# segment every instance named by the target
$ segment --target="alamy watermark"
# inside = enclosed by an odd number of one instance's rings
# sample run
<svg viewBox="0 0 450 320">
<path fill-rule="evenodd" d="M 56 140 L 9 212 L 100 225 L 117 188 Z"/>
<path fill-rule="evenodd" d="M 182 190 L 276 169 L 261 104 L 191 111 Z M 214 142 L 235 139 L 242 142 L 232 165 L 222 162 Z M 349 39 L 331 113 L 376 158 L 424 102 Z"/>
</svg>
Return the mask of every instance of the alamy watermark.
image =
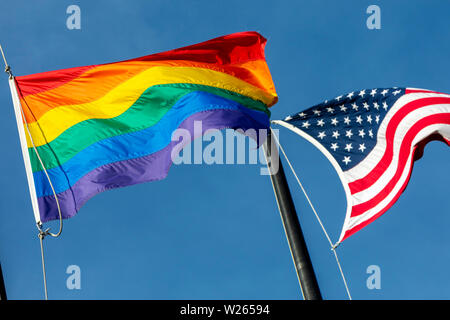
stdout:
<svg viewBox="0 0 450 320">
<path fill-rule="evenodd" d="M 369 290 L 371 290 L 375 289 L 380 290 L 381 288 L 381 268 L 377 265 L 371 265 L 367 267 L 366 272 L 366 273 L 371 275 L 366 279 L 366 285 Z"/>
<path fill-rule="evenodd" d="M 372 30 L 377 29 L 377 30 L 381 29 L 381 10 L 379 6 L 377 5 L 371 5 L 366 9 L 366 13 L 371 15 L 367 18 L 366 23 L 366 25 L 369 30 Z"/>
<path fill-rule="evenodd" d="M 77 5 L 69 5 L 66 10 L 66 13 L 70 15 L 66 18 L 66 27 L 70 30 L 72 30 L 77 29 L 77 30 L 81 29 L 81 10 L 79 6 Z"/>
<path fill-rule="evenodd" d="M 231 165 L 238 164 L 261 165 L 260 174 L 263 175 L 275 174 L 278 170 L 279 158 L 275 156 L 270 166 L 271 174 L 267 168 L 263 148 L 258 147 L 257 141 L 261 144 L 267 139 L 268 129 L 261 129 L 257 130 L 253 129 L 244 130 L 240 129 L 227 129 L 222 131 L 215 129 L 204 130 L 202 121 L 194 121 L 193 130 L 179 128 L 172 133 L 171 140 L 173 144 L 173 148 L 171 154 L 171 160 L 175 165 L 182 164 L 208 164 Z M 278 150 L 278 145 L 271 139 L 271 150 Z M 279 136 L 279 130 L 272 128 L 272 135 Z M 250 137 L 253 139 L 246 139 L 245 135 Z"/>
<path fill-rule="evenodd" d="M 66 281 L 66 285 L 67 289 L 72 290 L 76 289 L 79 290 L 81 289 L 81 270 L 79 266 L 77 265 L 69 265 L 66 270 L 66 274 L 69 274 Z"/>
</svg>

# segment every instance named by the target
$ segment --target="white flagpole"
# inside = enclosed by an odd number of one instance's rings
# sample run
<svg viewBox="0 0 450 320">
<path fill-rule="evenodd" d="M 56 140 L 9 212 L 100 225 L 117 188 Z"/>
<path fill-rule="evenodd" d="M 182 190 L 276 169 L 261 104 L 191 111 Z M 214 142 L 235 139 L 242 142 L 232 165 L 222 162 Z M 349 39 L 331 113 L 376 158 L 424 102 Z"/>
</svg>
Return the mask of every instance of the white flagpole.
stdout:
<svg viewBox="0 0 450 320">
<path fill-rule="evenodd" d="M 9 83 L 13 102 L 17 125 L 19 135 L 23 158 L 25 166 L 29 189 L 35 221 L 39 226 L 41 223 L 37 197 L 35 188 L 35 184 L 29 155 L 28 151 L 27 142 L 25 134 L 24 121 L 21 110 L 22 110 L 14 77 L 11 75 L 9 79 Z"/>
</svg>

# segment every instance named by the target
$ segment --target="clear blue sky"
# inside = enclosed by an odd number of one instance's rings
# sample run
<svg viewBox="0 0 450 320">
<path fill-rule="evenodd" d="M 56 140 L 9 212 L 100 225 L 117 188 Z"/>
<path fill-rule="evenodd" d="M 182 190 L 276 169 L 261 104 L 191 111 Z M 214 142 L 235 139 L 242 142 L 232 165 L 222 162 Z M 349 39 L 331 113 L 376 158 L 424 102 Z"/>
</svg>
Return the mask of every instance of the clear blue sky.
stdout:
<svg viewBox="0 0 450 320">
<path fill-rule="evenodd" d="M 425 88 L 450 93 L 450 2 L 443 1 L 202 1 L 7 1 L 0 22 L 0 39 L 15 74 L 22 75 L 69 67 L 117 61 L 163 51 L 239 31 L 254 30 L 268 38 L 266 54 L 280 100 L 272 109 L 274 119 L 279 119 L 337 95 L 364 88 L 402 86 Z M 50 299 L 300 299 L 300 292 L 269 178 L 259 175 L 259 165 L 182 165 L 173 167 L 165 180 L 105 192 L 91 199 L 74 218 L 66 221 L 62 238 L 45 240 L 49 295 Z M 425 298 L 450 299 L 450 248 L 449 149 L 442 142 L 432 142 L 426 148 L 424 157 L 415 165 L 409 186 L 396 204 L 380 219 L 344 242 L 338 249 L 351 291 L 356 299 L 410 299 Z M 10 299 L 41 299 L 43 294 L 39 244 L 27 188 L 27 184 L 6 74 L 0 89 L 0 134 L 2 141 L 0 192 L 0 258 Z M 339 238 L 346 207 L 344 192 L 337 175 L 324 156 L 310 144 L 291 132 L 282 129 L 281 138 L 333 240 Z M 330 249 L 304 198 L 289 174 L 290 184 L 323 296 L 328 299 L 345 299 L 345 291 Z M 381 8 L 382 30 L 366 29 L 366 7 L 377 3 Z M 73 263 L 81 267 L 81 290 L 67 290 L 65 269 Z M 66 9 L 72 3 L 81 7 L 81 30 L 67 30 L 66 25 Z M 370 265 L 379 265 L 381 269 L 381 290 L 368 290 L 366 268 Z M 51 222 L 54 232 L 58 225 Z"/>
</svg>

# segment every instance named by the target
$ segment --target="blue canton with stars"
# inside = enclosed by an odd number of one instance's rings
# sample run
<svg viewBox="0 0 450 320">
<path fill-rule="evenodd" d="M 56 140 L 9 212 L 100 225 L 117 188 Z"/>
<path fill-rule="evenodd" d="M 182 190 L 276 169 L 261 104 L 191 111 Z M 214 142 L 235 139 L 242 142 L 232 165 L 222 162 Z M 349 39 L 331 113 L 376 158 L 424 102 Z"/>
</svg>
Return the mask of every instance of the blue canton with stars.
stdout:
<svg viewBox="0 0 450 320">
<path fill-rule="evenodd" d="M 378 130 L 386 114 L 392 106 L 401 96 L 405 94 L 405 88 L 378 88 L 370 90 L 362 90 L 358 92 L 352 92 L 346 95 L 339 96 L 332 100 L 324 102 L 301 112 L 287 117 L 284 121 L 300 129 L 311 136 L 330 152 L 342 169 L 344 171 L 351 169 L 363 160 L 375 146 Z"/>
</svg>

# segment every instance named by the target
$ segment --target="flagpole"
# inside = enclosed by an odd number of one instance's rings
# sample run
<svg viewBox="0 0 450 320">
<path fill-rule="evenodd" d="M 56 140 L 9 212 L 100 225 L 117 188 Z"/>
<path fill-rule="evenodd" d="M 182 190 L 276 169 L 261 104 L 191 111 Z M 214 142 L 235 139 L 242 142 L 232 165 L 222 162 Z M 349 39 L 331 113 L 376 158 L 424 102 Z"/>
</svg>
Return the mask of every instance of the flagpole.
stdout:
<svg viewBox="0 0 450 320">
<path fill-rule="evenodd" d="M 303 297 L 306 300 L 322 300 L 322 298 L 311 260 L 292 198 L 278 151 L 278 149 L 272 139 L 271 130 L 269 130 L 266 141 L 263 145 L 264 152 L 272 183 L 279 210 L 293 260 L 295 266 Z"/>
</svg>

